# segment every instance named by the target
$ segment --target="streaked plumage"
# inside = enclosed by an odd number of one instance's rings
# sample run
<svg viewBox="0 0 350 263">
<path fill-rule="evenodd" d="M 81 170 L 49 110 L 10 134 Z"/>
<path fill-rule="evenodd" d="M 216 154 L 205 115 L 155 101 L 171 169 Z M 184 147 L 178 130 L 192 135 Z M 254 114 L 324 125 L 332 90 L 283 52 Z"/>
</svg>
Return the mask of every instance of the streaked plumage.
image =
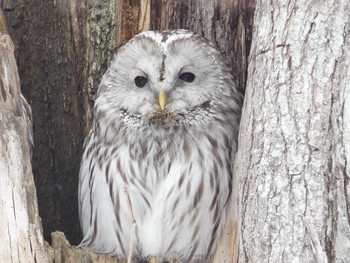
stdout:
<svg viewBox="0 0 350 263">
<path fill-rule="evenodd" d="M 156 256 L 164 260 L 175 259 L 203 262 L 207 261 L 212 257 L 219 242 L 227 216 L 226 209 L 231 190 L 232 171 L 231 166 L 236 149 L 241 99 L 224 58 L 208 41 L 185 30 L 161 32 L 145 32 L 136 36 L 120 49 L 102 79 L 95 104 L 93 127 L 85 143 L 85 150 L 81 161 L 79 188 L 80 221 L 84 237 L 81 245 L 99 253 L 115 255 L 122 258 L 127 257 L 132 227 L 131 215 L 128 209 L 127 198 L 123 190 L 126 187 L 132 206 L 132 211 L 136 221 L 136 234 L 134 246 L 134 256 L 140 259 L 147 259 L 151 256 Z"/>
</svg>

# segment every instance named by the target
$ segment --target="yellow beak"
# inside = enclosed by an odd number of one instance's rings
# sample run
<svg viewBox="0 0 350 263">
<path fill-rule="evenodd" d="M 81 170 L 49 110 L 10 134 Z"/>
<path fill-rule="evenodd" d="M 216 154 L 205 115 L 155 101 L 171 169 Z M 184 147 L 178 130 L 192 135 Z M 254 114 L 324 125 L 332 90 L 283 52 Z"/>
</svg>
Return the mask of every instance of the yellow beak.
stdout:
<svg viewBox="0 0 350 263">
<path fill-rule="evenodd" d="M 159 93 L 159 95 L 158 99 L 161 110 L 164 110 L 164 108 L 166 104 L 168 99 L 167 96 L 163 90 L 162 89 Z"/>
</svg>

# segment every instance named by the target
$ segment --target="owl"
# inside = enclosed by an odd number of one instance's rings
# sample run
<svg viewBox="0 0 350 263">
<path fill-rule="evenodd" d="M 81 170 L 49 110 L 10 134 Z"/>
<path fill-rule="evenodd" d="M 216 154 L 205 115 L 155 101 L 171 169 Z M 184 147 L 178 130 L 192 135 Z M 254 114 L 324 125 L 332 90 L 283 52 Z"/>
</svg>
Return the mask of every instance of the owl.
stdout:
<svg viewBox="0 0 350 263">
<path fill-rule="evenodd" d="M 184 262 L 210 262 L 215 252 L 221 237 L 228 213 L 227 209 L 232 189 L 232 164 L 237 146 L 237 138 L 241 105 L 241 96 L 233 79 L 230 69 L 221 53 L 204 38 L 185 30 L 159 32 L 155 31 L 144 32 L 134 37 L 118 51 L 101 81 L 94 107 L 94 118 L 91 130 L 85 142 L 79 177 L 79 212 L 83 238 L 81 245 L 96 253 L 114 255 L 120 258 L 127 258 L 131 243 L 133 257 L 141 261 L 156 257 L 161 261 L 178 260 Z"/>
</svg>

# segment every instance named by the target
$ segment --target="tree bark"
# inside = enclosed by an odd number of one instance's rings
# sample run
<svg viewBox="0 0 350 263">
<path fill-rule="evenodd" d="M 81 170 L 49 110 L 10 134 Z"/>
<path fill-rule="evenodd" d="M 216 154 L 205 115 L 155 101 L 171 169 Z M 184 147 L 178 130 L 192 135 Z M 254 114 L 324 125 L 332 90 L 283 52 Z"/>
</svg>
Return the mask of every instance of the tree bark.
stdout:
<svg viewBox="0 0 350 263">
<path fill-rule="evenodd" d="M 31 166 L 31 158 L 30 153 L 32 145 L 32 130 L 30 116 L 30 107 L 22 96 L 21 93 L 17 67 L 14 55 L 14 46 L 8 34 L 1 9 L 0 10 L 0 132 L 0 215 L 0 231 L 1 235 L 0 250 L 0 262 L 19 262 L 24 259 L 28 262 L 48 262 L 47 260 L 41 224 L 38 211 L 36 193 Z"/>
<path fill-rule="evenodd" d="M 256 7 L 252 47 L 249 61 L 248 80 L 241 124 L 236 172 L 239 176 L 241 229 L 240 262 L 350 262 L 350 172 L 348 164 L 350 159 L 349 143 L 350 119 L 350 33 L 350 1 L 315 1 L 291 1 L 287 3 L 280 1 L 258 1 Z"/>
</svg>

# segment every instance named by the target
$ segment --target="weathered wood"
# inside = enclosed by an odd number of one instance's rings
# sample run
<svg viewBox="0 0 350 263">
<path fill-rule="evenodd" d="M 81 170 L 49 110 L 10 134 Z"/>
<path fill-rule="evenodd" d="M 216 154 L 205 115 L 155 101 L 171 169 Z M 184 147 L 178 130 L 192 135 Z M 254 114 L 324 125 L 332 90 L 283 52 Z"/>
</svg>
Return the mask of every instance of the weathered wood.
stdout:
<svg viewBox="0 0 350 263">
<path fill-rule="evenodd" d="M 119 260 L 115 257 L 97 255 L 90 252 L 84 249 L 75 247 L 70 245 L 65 236 L 63 232 L 56 232 L 52 233 L 52 243 L 51 247 L 47 247 L 48 253 L 50 256 L 50 262 L 55 263 L 114 263 L 126 263 L 125 261 Z"/>
<path fill-rule="evenodd" d="M 16 62 L 14 56 L 14 47 L 9 35 L 6 34 L 4 19 L 0 8 L 0 216 L 0 234 L 1 238 L 0 247 L 0 262 L 19 262 L 25 259 L 28 262 L 48 262 L 42 232 L 41 222 L 39 217 L 38 210 L 36 193 L 31 166 L 32 129 L 30 117 L 31 114 L 29 106 L 21 94 L 19 77 Z"/>
<path fill-rule="evenodd" d="M 7 34 L 8 34 L 8 27 L 6 19 L 1 8 L 0 9 L 0 36 Z"/>
<path fill-rule="evenodd" d="M 242 118 L 236 174 L 240 175 L 239 187 L 242 191 L 240 198 L 241 207 L 240 211 L 241 223 L 240 262 L 350 262 L 350 199 L 349 147 L 350 115 L 350 64 L 350 6 L 349 1 L 315 1 L 258 1 L 255 14 L 252 49 L 250 57 L 245 102 Z"/>
<path fill-rule="evenodd" d="M 81 150 L 84 114 L 82 114 L 83 102 L 81 95 L 84 56 L 78 50 L 85 50 L 85 44 L 79 37 L 84 28 L 74 31 L 70 23 L 80 24 L 80 20 L 70 21 L 75 18 L 70 16 L 71 6 L 65 2 L 47 1 L 22 1 L 20 6 L 15 5 L 13 9 L 20 13 L 14 28 L 17 41 L 17 55 L 23 91 L 33 109 L 33 118 L 35 147 L 33 153 L 33 172 L 37 189 L 39 205 L 46 239 L 48 239 L 51 232 L 57 229 L 66 230 L 73 242 L 78 243 L 80 231 L 78 220 L 77 205 L 77 194 L 75 189 L 77 182 Z"/>
</svg>

